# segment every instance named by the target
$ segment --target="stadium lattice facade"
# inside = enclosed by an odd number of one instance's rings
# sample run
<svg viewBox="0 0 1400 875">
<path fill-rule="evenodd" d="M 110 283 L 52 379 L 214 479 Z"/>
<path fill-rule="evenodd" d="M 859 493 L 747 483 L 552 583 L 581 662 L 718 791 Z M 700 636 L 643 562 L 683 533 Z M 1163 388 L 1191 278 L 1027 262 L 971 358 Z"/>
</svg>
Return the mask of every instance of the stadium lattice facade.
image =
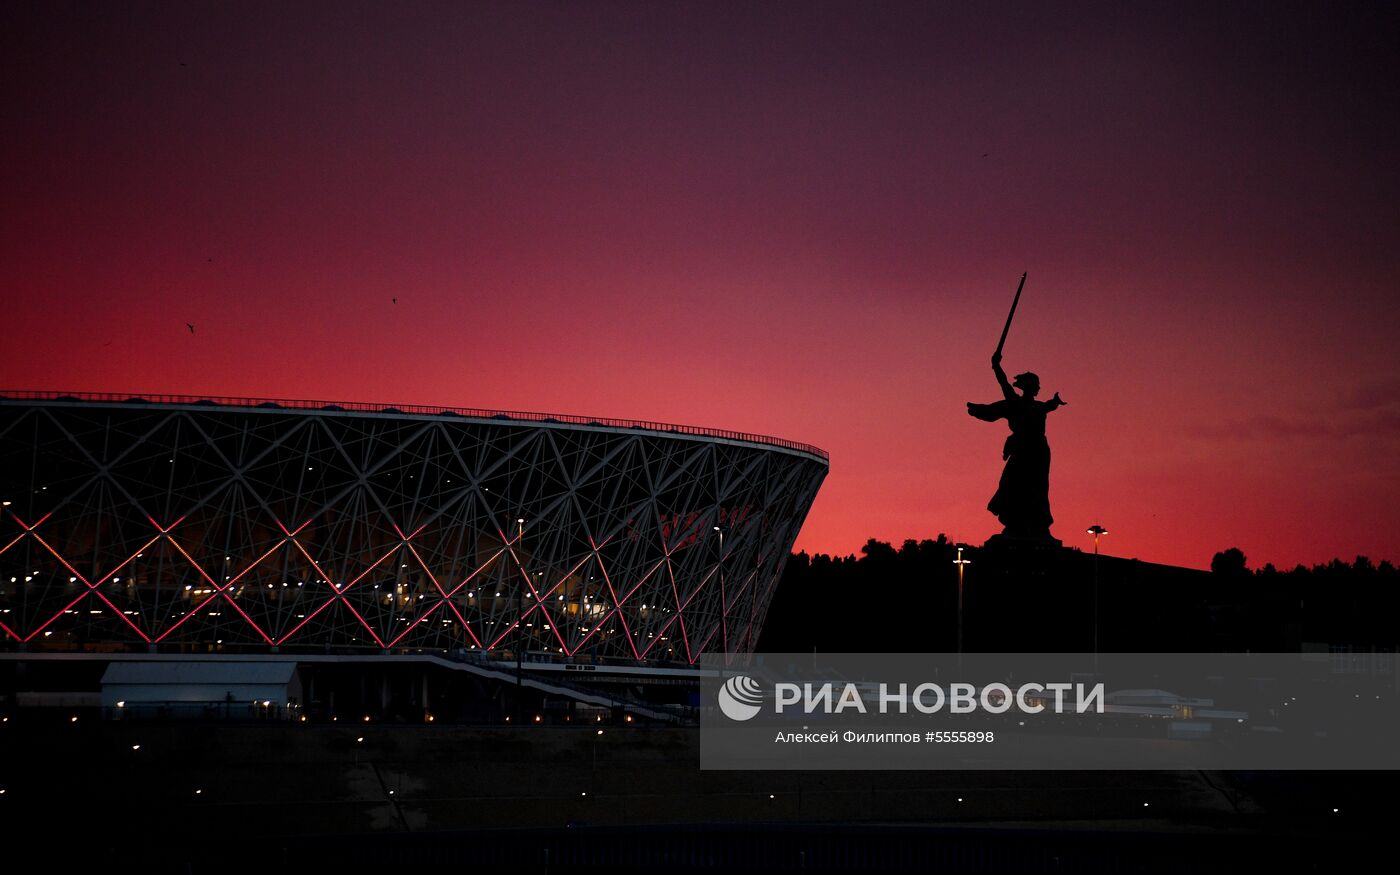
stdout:
<svg viewBox="0 0 1400 875">
<path fill-rule="evenodd" d="M 759 436 L 650 423 L 475 410 L 163 396 L 126 397 L 9 392 L 0 397 L 0 639 L 12 650 L 221 652 L 440 649 L 693 662 L 703 653 L 751 651 L 792 543 L 827 471 L 827 456 L 814 447 Z"/>
</svg>

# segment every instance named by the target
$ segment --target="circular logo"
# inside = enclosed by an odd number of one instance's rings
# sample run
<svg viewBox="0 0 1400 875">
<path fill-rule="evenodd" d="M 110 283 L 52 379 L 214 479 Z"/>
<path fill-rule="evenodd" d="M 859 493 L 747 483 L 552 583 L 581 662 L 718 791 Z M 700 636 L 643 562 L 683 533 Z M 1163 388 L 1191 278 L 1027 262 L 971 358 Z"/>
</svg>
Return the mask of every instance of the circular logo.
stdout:
<svg viewBox="0 0 1400 875">
<path fill-rule="evenodd" d="M 718 702 L 721 710 L 728 719 L 739 721 L 746 721 L 757 715 L 761 709 L 762 693 L 760 684 L 752 678 L 745 676 L 734 676 L 727 680 L 718 692 Z"/>
</svg>

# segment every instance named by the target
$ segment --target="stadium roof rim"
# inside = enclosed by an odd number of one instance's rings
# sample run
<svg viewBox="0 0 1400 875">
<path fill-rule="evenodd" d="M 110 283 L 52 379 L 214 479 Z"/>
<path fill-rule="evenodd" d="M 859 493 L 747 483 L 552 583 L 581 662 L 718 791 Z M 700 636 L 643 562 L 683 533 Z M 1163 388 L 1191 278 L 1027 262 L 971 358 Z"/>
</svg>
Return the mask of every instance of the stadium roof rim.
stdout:
<svg viewBox="0 0 1400 875">
<path fill-rule="evenodd" d="M 662 434 L 706 437 L 774 447 L 809 455 L 829 464 L 829 454 L 816 446 L 765 435 L 652 421 L 531 412 L 429 405 L 410 405 L 357 402 L 159 394 L 69 392 L 34 390 L 0 390 L 0 403 L 16 401 L 116 405 L 120 404 L 289 410 L 322 413 L 349 413 L 428 417 L 444 417 L 551 425 L 557 424 L 604 428 L 645 430 Z"/>
</svg>

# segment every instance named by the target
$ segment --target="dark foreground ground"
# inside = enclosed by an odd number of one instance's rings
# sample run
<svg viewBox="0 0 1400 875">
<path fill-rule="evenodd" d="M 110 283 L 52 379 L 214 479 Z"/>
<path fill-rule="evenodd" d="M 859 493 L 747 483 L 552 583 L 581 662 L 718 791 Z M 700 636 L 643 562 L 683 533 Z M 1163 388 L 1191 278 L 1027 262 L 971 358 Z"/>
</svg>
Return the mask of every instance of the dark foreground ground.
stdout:
<svg viewBox="0 0 1400 875">
<path fill-rule="evenodd" d="M 1352 867 L 1381 847 L 1393 822 L 1384 773 L 1037 772 L 779 773 L 699 772 L 696 730 L 552 727 L 493 729 L 439 726 L 195 725 L 46 721 L 12 717 L 0 730 L 0 835 L 11 855 L 30 849 L 53 863 L 95 862 L 181 872 L 412 865 L 459 865 L 517 872 L 743 868 L 793 872 L 854 870 L 1092 872 L 1332 871 Z"/>
</svg>

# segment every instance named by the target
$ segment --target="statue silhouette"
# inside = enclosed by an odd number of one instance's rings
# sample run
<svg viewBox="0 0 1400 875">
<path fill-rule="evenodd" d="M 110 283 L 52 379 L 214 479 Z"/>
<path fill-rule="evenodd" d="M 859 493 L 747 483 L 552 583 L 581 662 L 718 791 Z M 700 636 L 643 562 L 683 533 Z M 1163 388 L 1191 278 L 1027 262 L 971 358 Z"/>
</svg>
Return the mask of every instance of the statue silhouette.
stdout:
<svg viewBox="0 0 1400 875">
<path fill-rule="evenodd" d="M 968 414 L 989 423 L 1005 418 L 1011 430 L 1003 449 L 1004 467 L 997 490 L 987 507 L 1003 523 L 1003 536 L 1020 539 L 1053 540 L 1049 530 L 1053 521 L 1048 500 L 1050 451 L 1045 431 L 1047 414 L 1065 404 L 1057 392 L 1049 401 L 1035 400 L 1041 388 L 1037 374 L 1029 372 L 1019 374 L 1010 383 L 1001 365 L 1001 353 L 992 356 L 992 366 L 1004 399 L 987 405 L 967 402 Z M 1013 387 L 1022 390 L 1018 395 Z"/>
</svg>

